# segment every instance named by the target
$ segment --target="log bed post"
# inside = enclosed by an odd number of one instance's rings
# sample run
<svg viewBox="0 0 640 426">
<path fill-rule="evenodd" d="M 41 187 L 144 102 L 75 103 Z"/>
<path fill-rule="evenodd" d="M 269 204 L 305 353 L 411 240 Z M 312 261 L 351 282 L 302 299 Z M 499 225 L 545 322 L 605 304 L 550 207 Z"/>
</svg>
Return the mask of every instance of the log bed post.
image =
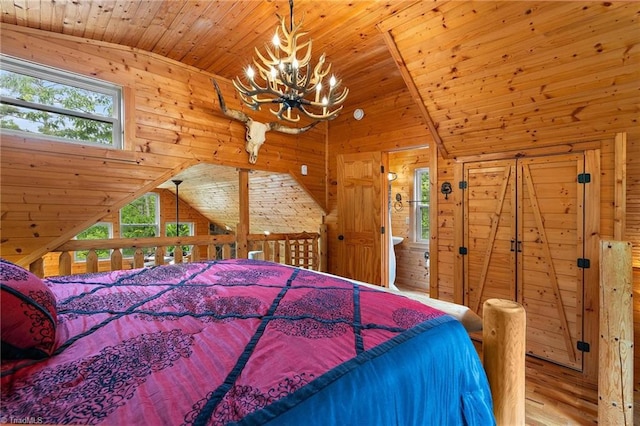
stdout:
<svg viewBox="0 0 640 426">
<path fill-rule="evenodd" d="M 499 299 L 487 299 L 483 306 L 483 363 L 491 389 L 497 425 L 525 425 L 525 374 L 526 328 L 526 314 L 523 306 L 517 302 Z"/>
</svg>

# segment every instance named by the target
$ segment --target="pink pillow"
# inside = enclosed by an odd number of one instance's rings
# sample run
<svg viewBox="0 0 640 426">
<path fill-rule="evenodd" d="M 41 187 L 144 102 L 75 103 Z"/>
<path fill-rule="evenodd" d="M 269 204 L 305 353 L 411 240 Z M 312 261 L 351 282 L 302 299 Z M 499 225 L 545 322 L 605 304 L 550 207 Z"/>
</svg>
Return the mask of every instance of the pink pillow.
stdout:
<svg viewBox="0 0 640 426">
<path fill-rule="evenodd" d="M 4 259 L 0 259 L 0 299 L 1 355 L 3 359 L 40 359 L 51 355 L 55 348 L 57 317 L 55 296 L 43 281 L 30 272 Z"/>
</svg>

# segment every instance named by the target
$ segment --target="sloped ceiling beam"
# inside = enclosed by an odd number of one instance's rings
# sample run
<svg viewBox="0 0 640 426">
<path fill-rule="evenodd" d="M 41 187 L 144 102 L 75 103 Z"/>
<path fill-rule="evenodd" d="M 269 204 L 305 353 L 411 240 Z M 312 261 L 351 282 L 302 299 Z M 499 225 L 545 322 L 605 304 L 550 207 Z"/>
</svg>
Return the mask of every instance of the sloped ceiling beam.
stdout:
<svg viewBox="0 0 640 426">
<path fill-rule="evenodd" d="M 382 34 L 388 49 L 394 60 L 409 91 L 412 98 L 419 108 L 421 113 L 441 155 L 445 159 L 450 157 L 437 130 L 436 126 L 425 105 L 417 87 L 408 70 L 400 52 L 392 36 L 390 31 L 385 31 L 378 25 L 377 27 Z"/>
</svg>

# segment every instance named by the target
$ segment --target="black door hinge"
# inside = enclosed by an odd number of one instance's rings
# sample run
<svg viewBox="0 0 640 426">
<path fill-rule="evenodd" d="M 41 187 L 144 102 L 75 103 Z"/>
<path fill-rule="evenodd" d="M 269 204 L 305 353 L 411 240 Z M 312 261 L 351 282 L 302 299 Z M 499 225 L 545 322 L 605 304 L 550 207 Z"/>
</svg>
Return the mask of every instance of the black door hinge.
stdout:
<svg viewBox="0 0 640 426">
<path fill-rule="evenodd" d="M 586 269 L 590 268 L 590 260 L 588 259 L 582 258 L 578 258 L 577 261 L 577 265 L 579 268 L 583 268 Z"/>
<path fill-rule="evenodd" d="M 577 344 L 577 349 L 582 352 L 590 352 L 590 347 L 589 343 L 582 341 L 578 341 Z"/>
<path fill-rule="evenodd" d="M 385 170 L 383 165 L 382 164 L 380 169 L 382 174 L 384 174 Z"/>
<path fill-rule="evenodd" d="M 467 181 L 460 181 L 459 184 L 459 189 L 463 189 L 461 190 L 467 189 L 468 185 Z"/>
<path fill-rule="evenodd" d="M 468 253 L 468 251 L 466 247 L 459 247 L 459 254 L 462 255 L 467 255 Z"/>
<path fill-rule="evenodd" d="M 591 174 L 589 173 L 580 173 L 582 174 L 578 174 L 578 183 L 584 184 L 592 182 L 591 181 Z"/>
<path fill-rule="evenodd" d="M 385 228 L 383 225 L 381 228 L 381 234 L 385 234 Z"/>
</svg>

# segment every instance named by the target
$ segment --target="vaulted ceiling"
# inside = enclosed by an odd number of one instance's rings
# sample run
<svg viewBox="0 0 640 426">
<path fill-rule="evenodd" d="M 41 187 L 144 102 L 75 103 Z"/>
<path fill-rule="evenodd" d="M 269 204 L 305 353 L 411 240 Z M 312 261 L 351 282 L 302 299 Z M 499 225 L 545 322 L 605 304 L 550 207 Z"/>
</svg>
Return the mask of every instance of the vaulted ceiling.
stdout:
<svg viewBox="0 0 640 426">
<path fill-rule="evenodd" d="M 434 139 L 445 156 L 461 156 L 593 139 L 611 132 L 637 130 L 640 71 L 640 2 L 553 1 L 500 1 L 294 0 L 294 17 L 312 37 L 315 60 L 324 51 L 333 70 L 350 90 L 345 112 L 366 104 L 368 100 L 403 90 L 423 104 L 437 129 Z M 289 0 L 241 1 L 139 0 L 0 0 L 2 22 L 120 44 L 150 51 L 229 79 L 239 76 L 255 55 L 254 49 L 270 42 L 278 21 L 275 14 L 289 16 Z"/>
<path fill-rule="evenodd" d="M 420 106 L 425 123 L 433 119 L 432 136 L 445 157 L 461 157 L 502 152 L 517 153 L 525 149 L 609 138 L 618 132 L 629 132 L 632 139 L 640 138 L 638 122 L 640 91 L 640 3 L 591 1 L 494 1 L 294 0 L 294 15 L 313 40 L 314 60 L 324 51 L 333 71 L 350 90 L 343 118 L 372 99 L 384 100 L 389 94 L 411 97 Z M 242 1 L 140 0 L 0 0 L 0 19 L 4 23 L 109 42 L 153 52 L 230 80 L 241 74 L 255 55 L 254 49 L 270 42 L 278 21 L 275 14 L 289 16 L 289 0 Z M 295 206 L 299 195 L 293 191 L 282 202 Z M 284 177 L 280 185 L 290 186 Z M 268 182 L 274 178 L 262 176 Z"/>
</svg>

